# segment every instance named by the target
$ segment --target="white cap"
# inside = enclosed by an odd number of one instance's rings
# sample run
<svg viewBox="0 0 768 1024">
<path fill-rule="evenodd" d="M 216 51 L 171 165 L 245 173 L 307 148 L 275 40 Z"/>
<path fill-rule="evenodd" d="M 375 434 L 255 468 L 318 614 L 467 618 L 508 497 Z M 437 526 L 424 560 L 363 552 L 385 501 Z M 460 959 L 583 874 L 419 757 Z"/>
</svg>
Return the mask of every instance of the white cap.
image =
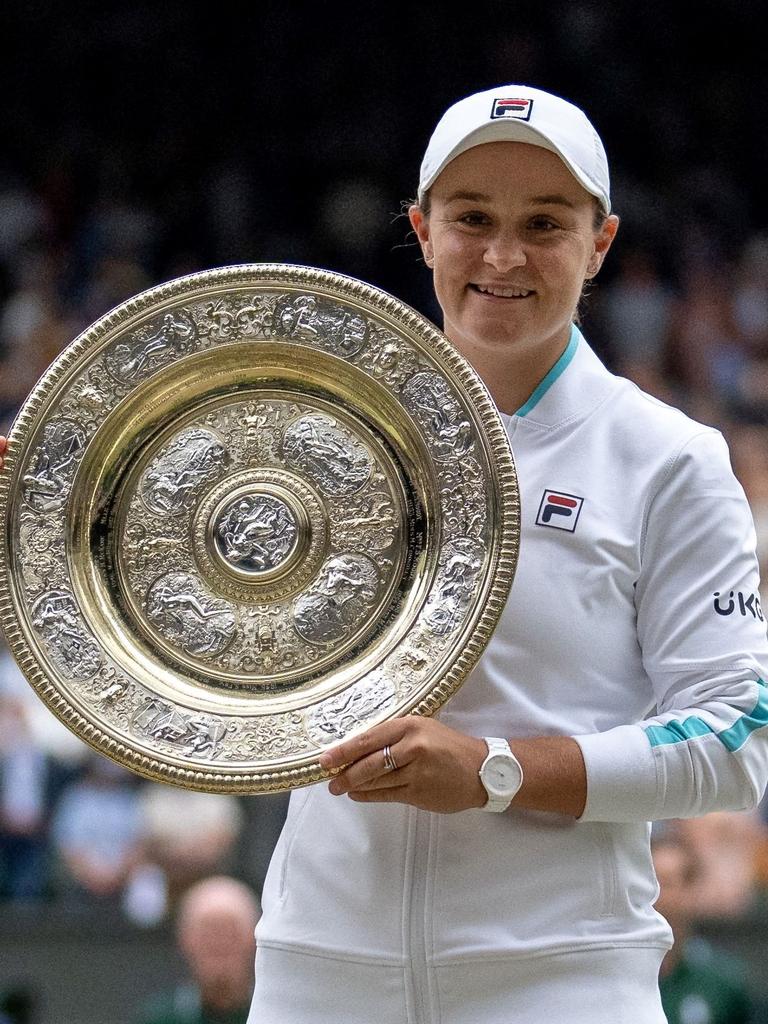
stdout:
<svg viewBox="0 0 768 1024">
<path fill-rule="evenodd" d="M 463 152 L 480 144 L 498 141 L 517 141 L 539 146 L 557 154 L 584 188 L 598 198 L 605 212 L 610 213 L 610 181 L 606 154 L 599 136 L 582 110 L 558 96 L 529 86 L 504 85 L 468 96 L 449 108 L 438 123 L 428 145 L 421 167 L 418 195 L 419 202 L 447 164 Z"/>
</svg>

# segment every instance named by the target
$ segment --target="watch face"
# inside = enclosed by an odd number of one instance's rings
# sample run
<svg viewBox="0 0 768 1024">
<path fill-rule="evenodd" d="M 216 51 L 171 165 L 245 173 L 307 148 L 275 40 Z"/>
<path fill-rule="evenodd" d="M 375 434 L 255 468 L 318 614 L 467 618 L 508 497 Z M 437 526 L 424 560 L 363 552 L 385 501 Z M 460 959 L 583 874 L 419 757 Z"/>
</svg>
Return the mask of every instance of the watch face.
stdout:
<svg viewBox="0 0 768 1024">
<path fill-rule="evenodd" d="M 520 770 L 516 763 L 504 754 L 498 754 L 490 757 L 486 762 L 482 772 L 482 780 L 488 792 L 495 796 L 513 796 L 517 791 L 520 784 Z"/>
</svg>

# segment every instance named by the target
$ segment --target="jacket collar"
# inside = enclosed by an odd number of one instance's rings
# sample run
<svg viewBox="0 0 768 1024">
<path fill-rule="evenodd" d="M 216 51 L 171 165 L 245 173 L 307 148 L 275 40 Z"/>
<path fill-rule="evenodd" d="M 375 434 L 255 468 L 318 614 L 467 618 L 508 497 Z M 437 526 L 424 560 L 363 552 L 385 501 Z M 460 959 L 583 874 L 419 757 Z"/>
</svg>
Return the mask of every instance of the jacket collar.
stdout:
<svg viewBox="0 0 768 1024">
<path fill-rule="evenodd" d="M 519 425 L 521 420 L 528 426 L 550 428 L 588 413 L 604 400 L 610 392 L 615 379 L 599 360 L 576 325 L 573 324 L 567 347 L 524 404 L 512 417 L 504 417 L 505 421 Z"/>
</svg>

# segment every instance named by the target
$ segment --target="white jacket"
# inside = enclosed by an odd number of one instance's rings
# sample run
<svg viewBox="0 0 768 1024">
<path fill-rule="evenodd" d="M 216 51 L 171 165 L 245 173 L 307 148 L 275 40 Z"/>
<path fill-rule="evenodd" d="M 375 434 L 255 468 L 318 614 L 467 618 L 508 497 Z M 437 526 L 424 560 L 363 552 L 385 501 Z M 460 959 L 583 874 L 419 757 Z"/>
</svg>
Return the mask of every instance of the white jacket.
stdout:
<svg viewBox="0 0 768 1024">
<path fill-rule="evenodd" d="M 262 971 L 282 972 L 288 1007 L 299 961 L 312 974 L 318 1005 L 305 1019 L 322 1020 L 323 987 L 384 1001 L 406 987 L 392 1021 L 462 1022 L 444 1010 L 460 969 L 465 991 L 490 962 L 501 965 L 494 984 L 509 984 L 522 963 L 546 958 L 551 977 L 558 957 L 591 953 L 578 961 L 582 979 L 608 958 L 618 956 L 617 978 L 638 968 L 652 976 L 672 938 L 666 922 L 651 908 L 657 892 L 648 846 L 649 820 L 753 807 L 761 796 L 768 773 L 768 642 L 759 600 L 753 524 L 743 491 L 733 476 L 722 437 L 609 373 L 574 327 L 568 348 L 517 416 L 505 417 L 521 486 L 522 534 L 517 575 L 498 629 L 475 670 L 439 715 L 442 722 L 475 736 L 575 735 L 584 754 L 588 780 L 587 806 L 581 819 L 515 810 L 437 815 L 397 804 L 363 805 L 329 795 L 324 784 L 296 792 L 265 883 L 253 1021 L 273 1020 L 259 993 L 273 987 Z M 613 987 L 601 992 L 607 1020 L 619 1022 Z M 391 1019 L 378 1004 L 370 1013 L 351 1013 L 348 1021 Z M 645 1017 L 636 1005 L 631 1021 L 663 1020 L 654 1005 Z M 496 1017 L 466 1010 L 467 1024 Z M 274 1020 L 305 1021 L 300 1010 Z"/>
</svg>

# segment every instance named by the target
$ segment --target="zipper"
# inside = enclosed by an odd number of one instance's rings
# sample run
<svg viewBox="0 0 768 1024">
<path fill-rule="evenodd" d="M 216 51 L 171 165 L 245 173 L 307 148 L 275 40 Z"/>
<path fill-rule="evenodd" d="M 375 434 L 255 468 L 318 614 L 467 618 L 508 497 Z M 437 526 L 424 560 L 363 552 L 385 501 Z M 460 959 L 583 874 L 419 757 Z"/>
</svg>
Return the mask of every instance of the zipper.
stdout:
<svg viewBox="0 0 768 1024">
<path fill-rule="evenodd" d="M 427 965 L 428 961 L 427 908 L 428 899 L 427 882 L 432 840 L 432 814 L 413 808 L 412 847 L 410 897 L 407 918 L 407 939 L 406 950 L 410 959 L 413 996 L 413 1024 L 433 1024 Z"/>
</svg>

